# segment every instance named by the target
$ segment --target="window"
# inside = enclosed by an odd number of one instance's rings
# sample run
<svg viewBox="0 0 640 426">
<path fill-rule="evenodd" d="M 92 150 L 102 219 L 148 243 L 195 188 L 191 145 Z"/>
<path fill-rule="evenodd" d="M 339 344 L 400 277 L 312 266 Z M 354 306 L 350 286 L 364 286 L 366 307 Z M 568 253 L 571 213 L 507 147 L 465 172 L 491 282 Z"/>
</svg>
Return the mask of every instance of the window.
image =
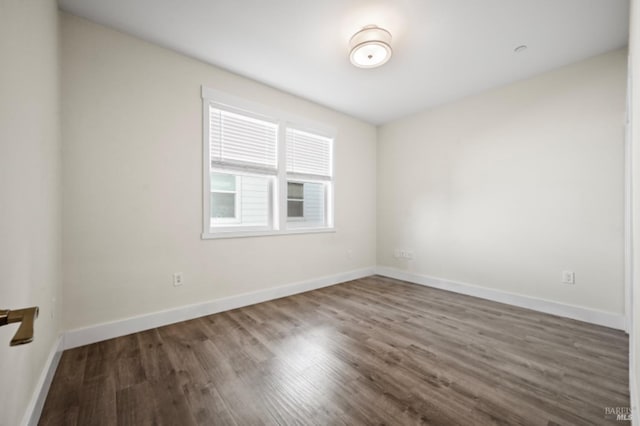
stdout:
<svg viewBox="0 0 640 426">
<path fill-rule="evenodd" d="M 205 172 L 204 189 L 204 223 L 203 238 L 281 234 L 305 232 L 321 232 L 333 229 L 332 195 L 333 191 L 333 144 L 332 131 L 280 113 L 274 113 L 263 107 L 203 87 Z"/>
<path fill-rule="evenodd" d="M 294 182 L 288 182 L 287 209 L 287 215 L 288 219 L 304 218 L 304 183 Z"/>
<path fill-rule="evenodd" d="M 220 173 L 213 168 L 211 172 L 211 187 L 210 208 L 211 226 L 238 226 L 267 227 L 269 218 L 268 209 L 269 205 L 270 183 L 268 178 L 256 176 L 236 174 Z"/>
<path fill-rule="evenodd" d="M 289 127 L 286 131 L 286 164 L 288 189 L 287 204 L 289 228 L 301 228 L 324 227 L 327 221 L 326 200 L 332 181 L 331 147 L 332 139 Z"/>
<path fill-rule="evenodd" d="M 239 208 L 238 183 L 239 177 L 231 174 L 217 173 L 212 171 L 210 174 L 211 180 L 211 215 L 212 221 L 218 221 L 218 223 L 239 223 Z"/>
</svg>

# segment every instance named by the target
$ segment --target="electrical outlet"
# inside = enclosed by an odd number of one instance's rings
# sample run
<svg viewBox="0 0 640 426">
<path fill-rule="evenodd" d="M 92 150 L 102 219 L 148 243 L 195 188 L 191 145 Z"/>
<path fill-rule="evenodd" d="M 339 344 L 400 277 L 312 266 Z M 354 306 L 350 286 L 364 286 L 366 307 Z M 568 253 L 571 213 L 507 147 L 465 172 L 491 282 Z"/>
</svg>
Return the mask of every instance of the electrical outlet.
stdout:
<svg viewBox="0 0 640 426">
<path fill-rule="evenodd" d="M 575 284 L 575 273 L 572 271 L 562 271 L 562 283 L 569 284 Z"/>
<path fill-rule="evenodd" d="M 347 249 L 346 252 L 347 258 L 349 259 L 353 259 L 353 250 L 351 249 Z"/>
<path fill-rule="evenodd" d="M 183 284 L 183 274 L 180 272 L 178 272 L 173 274 L 173 284 L 175 287 L 184 285 Z"/>
<path fill-rule="evenodd" d="M 414 252 L 410 250 L 403 249 L 399 249 L 395 248 L 393 254 L 394 252 L 394 257 L 397 259 L 405 259 L 410 260 L 414 259 Z"/>
</svg>

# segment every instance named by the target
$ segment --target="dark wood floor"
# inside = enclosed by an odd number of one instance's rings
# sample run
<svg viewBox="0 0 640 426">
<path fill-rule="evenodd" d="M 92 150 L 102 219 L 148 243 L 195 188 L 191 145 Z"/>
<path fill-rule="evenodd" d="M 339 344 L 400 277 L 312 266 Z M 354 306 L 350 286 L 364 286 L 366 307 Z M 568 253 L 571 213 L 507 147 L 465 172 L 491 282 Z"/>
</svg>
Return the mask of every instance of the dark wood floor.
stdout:
<svg viewBox="0 0 640 426">
<path fill-rule="evenodd" d="M 519 424 L 542 425 L 569 424 L 621 424 L 605 416 L 605 407 L 628 407 L 628 338 L 623 332 L 380 277 L 373 277 L 64 351 L 39 424 L 43 425 L 157 425 L 360 424 L 435 424 L 450 425 Z"/>
</svg>

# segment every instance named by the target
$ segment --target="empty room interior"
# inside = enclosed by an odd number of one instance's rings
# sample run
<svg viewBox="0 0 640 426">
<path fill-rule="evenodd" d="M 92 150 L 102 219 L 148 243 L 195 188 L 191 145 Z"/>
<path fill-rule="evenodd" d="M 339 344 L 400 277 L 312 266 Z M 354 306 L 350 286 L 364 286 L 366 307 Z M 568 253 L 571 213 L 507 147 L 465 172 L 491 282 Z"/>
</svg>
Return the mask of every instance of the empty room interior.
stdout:
<svg viewBox="0 0 640 426">
<path fill-rule="evenodd" d="M 299 424 L 568 425 L 637 424 L 640 326 L 640 147 L 640 0 L 322 0 L 195 0 L 0 0 L 0 425 L 246 425 Z"/>
</svg>

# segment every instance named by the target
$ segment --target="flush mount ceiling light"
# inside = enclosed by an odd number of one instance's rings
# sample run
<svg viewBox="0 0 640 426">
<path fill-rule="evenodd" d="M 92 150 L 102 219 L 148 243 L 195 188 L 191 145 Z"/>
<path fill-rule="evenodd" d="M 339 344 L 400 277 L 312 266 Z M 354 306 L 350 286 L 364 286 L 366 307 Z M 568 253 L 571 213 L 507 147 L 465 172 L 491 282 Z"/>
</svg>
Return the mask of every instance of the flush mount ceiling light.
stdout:
<svg viewBox="0 0 640 426">
<path fill-rule="evenodd" d="M 349 43 L 350 55 L 350 61 L 354 66 L 362 68 L 372 68 L 380 66 L 387 62 L 390 58 L 392 54 L 391 44 L 391 34 L 386 30 L 373 25 L 368 25 L 358 32 L 354 34 Z"/>
</svg>

